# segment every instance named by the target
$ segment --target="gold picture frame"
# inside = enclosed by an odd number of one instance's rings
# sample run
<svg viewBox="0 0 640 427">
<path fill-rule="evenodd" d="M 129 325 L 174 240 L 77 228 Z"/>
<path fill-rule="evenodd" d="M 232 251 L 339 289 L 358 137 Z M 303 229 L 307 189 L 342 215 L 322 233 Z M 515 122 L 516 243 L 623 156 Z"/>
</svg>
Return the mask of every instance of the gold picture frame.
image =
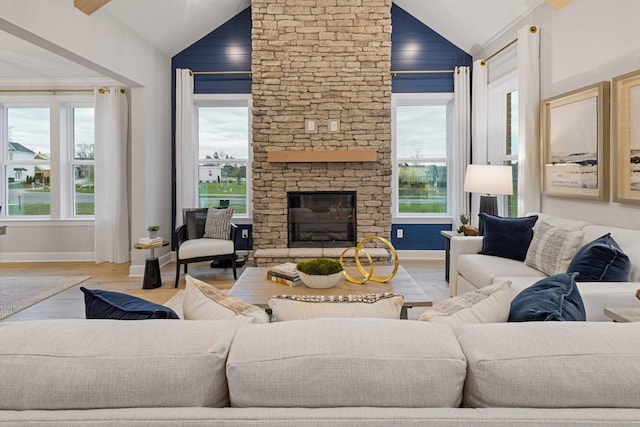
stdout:
<svg viewBox="0 0 640 427">
<path fill-rule="evenodd" d="M 541 101 L 541 172 L 543 193 L 550 196 L 556 196 L 608 201 L 610 184 L 609 176 L 610 154 L 610 85 L 607 80 Z"/>
<path fill-rule="evenodd" d="M 613 78 L 612 98 L 613 102 L 613 154 L 615 170 L 614 179 L 614 192 L 613 201 L 623 203 L 640 203 L 640 69 L 633 72 Z"/>
</svg>

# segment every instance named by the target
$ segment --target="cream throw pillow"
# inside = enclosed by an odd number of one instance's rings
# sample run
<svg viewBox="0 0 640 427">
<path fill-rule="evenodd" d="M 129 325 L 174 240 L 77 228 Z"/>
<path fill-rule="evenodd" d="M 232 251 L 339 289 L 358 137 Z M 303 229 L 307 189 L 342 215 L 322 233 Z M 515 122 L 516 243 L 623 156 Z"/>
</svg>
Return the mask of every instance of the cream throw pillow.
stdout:
<svg viewBox="0 0 640 427">
<path fill-rule="evenodd" d="M 191 275 L 185 275 L 186 285 L 183 298 L 183 314 L 185 320 L 231 320 L 239 324 L 258 323 L 269 323 L 270 319 L 266 312 L 259 307 L 247 303 L 227 295 L 213 286 L 190 276 Z"/>
<path fill-rule="evenodd" d="M 569 265 L 581 245 L 584 235 L 584 231 L 571 231 L 556 227 L 542 221 L 537 223 L 534 228 L 534 235 L 527 252 L 525 261 L 526 265 L 530 266 L 550 276 L 557 274 L 566 273 Z"/>
<path fill-rule="evenodd" d="M 508 322 L 511 299 L 511 281 L 500 283 L 494 284 L 450 298 L 436 304 L 421 315 L 418 320 L 436 322 L 447 323 L 457 336 L 463 323 L 495 323 Z"/>
<path fill-rule="evenodd" d="M 372 318 L 386 318 L 399 319 L 404 299 L 402 295 L 391 293 L 376 294 L 349 295 L 337 296 L 309 295 L 277 295 L 271 298 L 268 302 L 274 316 L 277 321 L 297 320 L 332 317 L 345 318 L 363 317 Z"/>
</svg>

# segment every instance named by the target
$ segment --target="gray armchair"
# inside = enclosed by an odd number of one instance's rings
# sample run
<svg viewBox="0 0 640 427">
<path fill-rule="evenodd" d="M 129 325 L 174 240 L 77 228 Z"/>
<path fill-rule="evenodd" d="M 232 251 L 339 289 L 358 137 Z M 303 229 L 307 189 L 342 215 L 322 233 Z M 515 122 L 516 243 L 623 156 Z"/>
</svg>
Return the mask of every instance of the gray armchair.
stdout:
<svg viewBox="0 0 640 427">
<path fill-rule="evenodd" d="M 237 226 L 231 223 L 229 240 L 222 239 L 204 238 L 208 208 L 187 208 L 183 210 L 183 224 L 176 229 L 174 237 L 177 243 L 176 252 L 176 274 L 175 287 L 178 287 L 180 275 L 180 266 L 184 264 L 184 273 L 187 274 L 187 266 L 189 263 L 205 261 L 221 261 L 226 260 L 230 261 L 233 272 L 234 279 L 237 279 L 236 264 L 236 236 Z"/>
</svg>

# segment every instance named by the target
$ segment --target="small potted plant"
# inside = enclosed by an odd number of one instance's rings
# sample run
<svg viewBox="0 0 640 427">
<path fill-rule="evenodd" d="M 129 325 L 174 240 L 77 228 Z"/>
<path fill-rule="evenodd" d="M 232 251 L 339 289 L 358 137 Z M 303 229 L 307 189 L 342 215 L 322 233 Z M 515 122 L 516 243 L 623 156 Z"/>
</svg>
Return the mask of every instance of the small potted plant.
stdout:
<svg viewBox="0 0 640 427">
<path fill-rule="evenodd" d="M 341 278 L 343 269 L 341 263 L 335 260 L 326 258 L 318 258 L 309 260 L 298 262 L 296 266 L 302 281 L 307 287 L 321 289 L 334 287 Z"/>
<path fill-rule="evenodd" d="M 157 225 L 150 225 L 147 229 L 149 238 L 153 239 L 158 237 L 158 232 L 160 227 Z"/>
</svg>

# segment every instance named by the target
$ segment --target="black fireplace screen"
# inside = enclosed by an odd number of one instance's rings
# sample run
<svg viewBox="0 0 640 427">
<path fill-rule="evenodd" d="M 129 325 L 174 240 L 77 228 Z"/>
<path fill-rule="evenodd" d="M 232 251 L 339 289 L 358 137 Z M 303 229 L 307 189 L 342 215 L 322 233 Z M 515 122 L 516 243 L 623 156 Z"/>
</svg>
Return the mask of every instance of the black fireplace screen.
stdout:
<svg viewBox="0 0 640 427">
<path fill-rule="evenodd" d="M 356 246 L 356 192 L 348 192 L 326 191 L 322 192 L 288 192 L 288 247 L 345 247 Z"/>
</svg>

